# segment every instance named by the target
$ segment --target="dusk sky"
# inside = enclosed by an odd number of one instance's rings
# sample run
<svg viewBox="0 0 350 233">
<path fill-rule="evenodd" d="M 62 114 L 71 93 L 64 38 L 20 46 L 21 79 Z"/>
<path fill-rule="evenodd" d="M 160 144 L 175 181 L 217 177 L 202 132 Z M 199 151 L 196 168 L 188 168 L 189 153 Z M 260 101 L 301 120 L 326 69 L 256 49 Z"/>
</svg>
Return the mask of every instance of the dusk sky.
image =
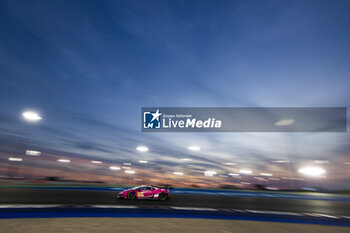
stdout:
<svg viewBox="0 0 350 233">
<path fill-rule="evenodd" d="M 176 171 L 184 172 L 183 181 L 199 183 L 205 170 L 212 170 L 223 176 L 229 173 L 238 173 L 239 169 L 251 169 L 255 175 L 262 173 L 271 173 L 276 177 L 304 177 L 296 172 L 300 166 L 317 163 L 326 170 L 326 177 L 317 178 L 318 185 L 331 188 L 350 189 L 350 152 L 350 134 L 346 133 L 141 133 L 141 107 L 349 107 L 350 73 L 350 1 L 221 1 L 180 1 L 84 1 L 6 1 L 0 0 L 0 168 L 7 169 L 8 157 L 20 157 L 28 159 L 24 152 L 27 148 L 43 151 L 42 158 L 45 162 L 45 155 L 71 159 L 74 167 L 74 161 L 84 161 L 97 160 L 121 166 L 125 162 L 136 164 L 140 159 L 149 161 L 149 166 L 160 174 L 171 174 Z M 35 110 L 44 118 L 38 123 L 26 123 L 21 116 L 24 110 Z M 135 148 L 140 145 L 148 146 L 149 151 L 141 154 Z M 188 151 L 187 146 L 196 145 L 202 148 L 198 151 Z M 55 167 L 47 163 L 38 164 L 36 169 Z M 90 170 L 77 169 L 74 173 L 88 174 Z M 277 160 L 290 160 L 289 164 L 273 163 Z M 227 184 L 231 177 L 222 177 Z M 183 163 L 183 158 L 193 159 Z M 236 163 L 229 166 L 223 163 Z"/>
</svg>

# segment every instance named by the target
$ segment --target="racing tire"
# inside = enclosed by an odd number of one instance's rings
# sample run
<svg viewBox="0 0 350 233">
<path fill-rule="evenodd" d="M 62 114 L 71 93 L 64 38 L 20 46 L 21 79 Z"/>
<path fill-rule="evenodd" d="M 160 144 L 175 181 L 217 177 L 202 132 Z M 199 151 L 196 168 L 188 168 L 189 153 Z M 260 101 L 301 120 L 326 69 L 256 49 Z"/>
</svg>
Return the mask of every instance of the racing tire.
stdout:
<svg viewBox="0 0 350 233">
<path fill-rule="evenodd" d="M 158 200 L 162 201 L 166 201 L 168 199 L 168 195 L 165 193 L 160 193 L 158 197 Z"/>
<path fill-rule="evenodd" d="M 132 191 L 127 194 L 127 198 L 130 200 L 132 200 L 136 199 L 136 193 L 133 191 Z"/>
</svg>

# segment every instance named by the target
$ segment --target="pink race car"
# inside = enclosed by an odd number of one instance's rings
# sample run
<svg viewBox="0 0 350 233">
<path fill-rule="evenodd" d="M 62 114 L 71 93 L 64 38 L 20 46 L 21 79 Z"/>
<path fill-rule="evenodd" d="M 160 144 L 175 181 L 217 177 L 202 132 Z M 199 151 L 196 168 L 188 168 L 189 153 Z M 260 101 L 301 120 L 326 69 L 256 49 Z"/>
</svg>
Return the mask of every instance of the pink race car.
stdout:
<svg viewBox="0 0 350 233">
<path fill-rule="evenodd" d="M 121 191 L 118 195 L 118 198 L 123 199 L 135 200 L 136 199 L 157 199 L 161 201 L 163 201 L 168 200 L 169 196 L 169 190 L 167 189 L 172 189 L 172 187 L 168 186 L 151 186 L 141 185 L 143 186 L 139 186 L 125 190 Z"/>
</svg>

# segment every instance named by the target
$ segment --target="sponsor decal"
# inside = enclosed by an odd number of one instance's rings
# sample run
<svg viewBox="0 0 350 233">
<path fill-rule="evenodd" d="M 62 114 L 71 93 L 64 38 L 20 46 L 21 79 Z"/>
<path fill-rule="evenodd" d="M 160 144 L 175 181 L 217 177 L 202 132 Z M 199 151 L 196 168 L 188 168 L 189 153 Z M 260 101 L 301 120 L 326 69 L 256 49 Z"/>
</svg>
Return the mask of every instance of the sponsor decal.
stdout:
<svg viewBox="0 0 350 233">
<path fill-rule="evenodd" d="M 144 197 L 144 194 L 141 192 L 137 192 L 137 197 Z"/>
</svg>

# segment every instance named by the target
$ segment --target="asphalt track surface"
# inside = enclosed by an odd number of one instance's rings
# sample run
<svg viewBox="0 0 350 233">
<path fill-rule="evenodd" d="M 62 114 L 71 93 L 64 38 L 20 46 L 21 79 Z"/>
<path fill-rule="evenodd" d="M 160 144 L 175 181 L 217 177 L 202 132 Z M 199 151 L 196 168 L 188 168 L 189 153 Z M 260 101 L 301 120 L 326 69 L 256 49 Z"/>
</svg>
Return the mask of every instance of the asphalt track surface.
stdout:
<svg viewBox="0 0 350 233">
<path fill-rule="evenodd" d="M 181 194 L 171 194 L 170 200 L 163 202 L 156 200 L 122 200 L 115 198 L 118 192 L 106 191 L 92 191 L 70 190 L 38 189 L 24 188 L 0 188 L 0 204 L 50 204 L 73 205 L 91 205 L 95 204 L 104 205 L 158 207 L 163 207 L 167 206 L 176 207 L 207 208 L 225 209 L 246 210 L 277 211 L 285 212 L 308 213 L 317 213 L 331 215 L 339 215 L 350 216 L 350 202 L 340 201 L 318 200 L 291 199 L 275 198 L 223 196 L 205 195 Z"/>
</svg>

